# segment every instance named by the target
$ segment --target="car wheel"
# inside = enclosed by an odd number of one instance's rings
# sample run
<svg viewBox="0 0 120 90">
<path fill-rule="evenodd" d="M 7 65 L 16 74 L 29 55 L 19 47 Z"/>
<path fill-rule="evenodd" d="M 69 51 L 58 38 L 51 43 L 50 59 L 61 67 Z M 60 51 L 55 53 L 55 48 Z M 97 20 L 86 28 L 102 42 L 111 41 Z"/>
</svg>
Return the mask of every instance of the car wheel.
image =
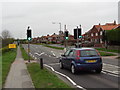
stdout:
<svg viewBox="0 0 120 90">
<path fill-rule="evenodd" d="M 76 70 L 74 65 L 72 65 L 71 67 L 71 71 L 74 75 L 76 72 Z"/>
<path fill-rule="evenodd" d="M 63 69 L 63 65 L 61 61 L 60 62 L 60 69 Z"/>
<path fill-rule="evenodd" d="M 96 73 L 101 73 L 102 69 L 98 69 L 97 68 Z"/>
</svg>

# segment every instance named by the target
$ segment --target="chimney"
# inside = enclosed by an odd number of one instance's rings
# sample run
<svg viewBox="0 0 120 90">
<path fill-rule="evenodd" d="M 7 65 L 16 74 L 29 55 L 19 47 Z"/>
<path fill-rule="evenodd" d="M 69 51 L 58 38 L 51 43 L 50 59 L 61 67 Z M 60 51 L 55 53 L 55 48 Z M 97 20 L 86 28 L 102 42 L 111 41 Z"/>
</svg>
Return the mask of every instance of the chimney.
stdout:
<svg viewBox="0 0 120 90">
<path fill-rule="evenodd" d="M 114 19 L 114 25 L 116 25 L 116 21 Z"/>
<path fill-rule="evenodd" d="M 100 26 L 100 23 L 99 24 Z"/>
</svg>

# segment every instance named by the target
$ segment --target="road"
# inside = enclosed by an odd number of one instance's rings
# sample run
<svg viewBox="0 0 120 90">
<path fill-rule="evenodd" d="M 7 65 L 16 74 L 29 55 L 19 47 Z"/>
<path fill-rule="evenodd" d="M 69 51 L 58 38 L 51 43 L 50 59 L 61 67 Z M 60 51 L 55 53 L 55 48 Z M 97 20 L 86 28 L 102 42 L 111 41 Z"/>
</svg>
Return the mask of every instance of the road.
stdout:
<svg viewBox="0 0 120 90">
<path fill-rule="evenodd" d="M 84 89 L 93 88 L 111 88 L 111 90 L 116 88 L 116 90 L 119 90 L 117 89 L 119 85 L 118 84 L 118 77 L 119 79 L 118 72 L 118 68 L 120 68 L 118 65 L 118 60 L 113 58 L 104 57 L 102 58 L 103 60 L 103 72 L 102 70 L 101 74 L 97 74 L 93 72 L 81 72 L 75 75 L 74 75 L 68 70 L 64 69 L 60 69 L 59 66 L 59 59 L 58 59 L 63 52 L 62 50 L 58 50 L 46 47 L 39 45 L 30 45 L 30 51 L 31 49 L 30 54 L 31 56 L 38 60 L 41 56 L 44 60 L 44 65 L 50 68 L 56 73 L 63 76 L 67 80 L 73 85 L 76 87 Z M 27 49 L 27 45 L 25 44 L 22 46 L 24 47 L 26 51 Z"/>
</svg>

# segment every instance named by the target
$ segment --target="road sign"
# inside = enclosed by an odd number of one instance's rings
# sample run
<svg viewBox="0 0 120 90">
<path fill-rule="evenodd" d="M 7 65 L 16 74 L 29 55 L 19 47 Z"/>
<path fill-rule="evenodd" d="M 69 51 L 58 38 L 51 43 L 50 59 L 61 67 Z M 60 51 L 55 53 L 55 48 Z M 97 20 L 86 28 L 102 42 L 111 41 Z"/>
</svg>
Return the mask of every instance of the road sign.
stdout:
<svg viewBox="0 0 120 90">
<path fill-rule="evenodd" d="M 16 44 L 9 44 L 9 48 L 16 48 Z"/>
</svg>

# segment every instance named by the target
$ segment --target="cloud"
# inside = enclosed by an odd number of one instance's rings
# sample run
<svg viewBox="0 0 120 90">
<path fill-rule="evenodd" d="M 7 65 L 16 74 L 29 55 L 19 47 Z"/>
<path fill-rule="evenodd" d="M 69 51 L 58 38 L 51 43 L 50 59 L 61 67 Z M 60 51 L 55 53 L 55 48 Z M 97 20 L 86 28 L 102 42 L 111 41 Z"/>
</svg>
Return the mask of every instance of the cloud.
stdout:
<svg viewBox="0 0 120 90">
<path fill-rule="evenodd" d="M 3 29 L 10 29 L 13 34 L 15 38 L 26 38 L 26 29 L 28 25 L 30 25 L 33 31 L 33 37 L 41 36 L 43 35 L 55 33 L 58 33 L 59 29 L 59 24 L 52 24 L 52 22 L 61 22 L 62 24 L 62 30 L 64 30 L 64 26 L 65 24 L 69 25 L 67 26 L 71 34 L 73 34 L 73 28 L 82 23 L 83 33 L 87 31 L 95 24 L 100 24 L 98 23 L 104 24 L 108 22 L 112 22 L 112 21 L 117 19 L 117 3 L 115 2 L 105 2 L 84 2 L 80 3 L 60 2 L 62 3 L 54 2 L 46 2 L 48 3 L 43 2 L 35 3 L 37 2 L 32 3 L 28 2 L 29 3 L 25 2 L 18 3 L 12 2 L 10 3 L 3 3 L 3 19 Z"/>
</svg>

